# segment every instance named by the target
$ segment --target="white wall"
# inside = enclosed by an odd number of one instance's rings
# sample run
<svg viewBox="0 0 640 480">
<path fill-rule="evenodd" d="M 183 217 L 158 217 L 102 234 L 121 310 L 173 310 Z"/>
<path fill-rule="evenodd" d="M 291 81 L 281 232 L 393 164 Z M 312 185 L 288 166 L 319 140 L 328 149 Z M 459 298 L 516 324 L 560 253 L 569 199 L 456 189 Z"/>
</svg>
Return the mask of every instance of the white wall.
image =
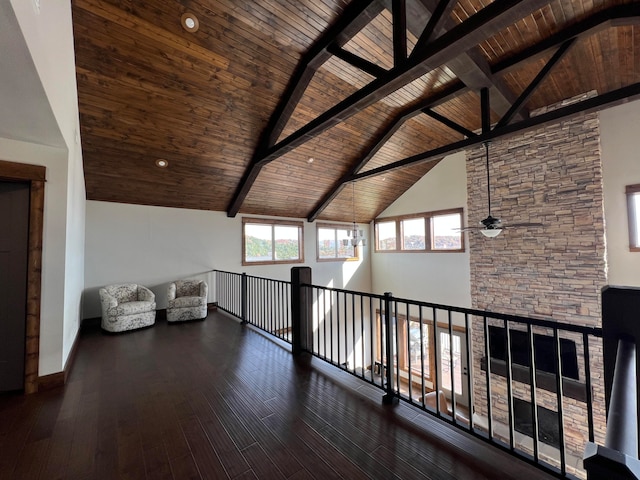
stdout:
<svg viewBox="0 0 640 480">
<path fill-rule="evenodd" d="M 11 131 L 12 138 L 0 138 L 0 159 L 45 166 L 47 170 L 47 181 L 45 185 L 45 199 L 39 376 L 62 371 L 79 329 L 82 290 L 84 283 L 84 247 L 85 195 L 79 129 L 71 7 L 69 0 L 52 0 L 40 2 L 41 12 L 36 10 L 32 1 L 10 0 L 23 39 L 2 40 L 2 51 L 14 51 L 26 44 L 31 60 L 26 62 L 23 56 L 17 66 L 28 84 L 42 86 L 36 93 L 40 96 L 43 89 L 46 98 L 40 100 L 42 115 L 48 117 L 53 112 L 56 126 L 41 125 L 42 129 L 23 132 Z M 32 108 L 33 104 L 28 97 L 30 92 L 0 82 L 1 98 L 11 95 L 24 95 L 25 108 Z M 3 111 L 0 115 L 6 120 L 17 112 Z M 29 138 L 28 142 L 16 141 L 15 138 Z M 27 119 L 31 112 L 19 116 Z"/>
<path fill-rule="evenodd" d="M 166 288 L 168 283 L 179 278 L 199 277 L 213 281 L 202 273 L 216 269 L 289 281 L 291 267 L 303 265 L 241 266 L 242 215 L 230 219 L 224 212 L 218 212 L 88 201 L 86 213 L 85 282 L 83 318 L 92 318 L 101 316 L 98 288 L 108 284 L 132 282 L 146 285 L 154 291 L 158 309 L 166 308 Z M 316 223 L 304 223 L 305 265 L 312 267 L 313 284 L 369 292 L 371 274 L 367 247 L 359 262 L 316 262 Z"/>
<path fill-rule="evenodd" d="M 374 293 L 391 292 L 398 297 L 450 305 L 466 307 L 471 307 L 470 285 L 469 256 L 468 250 L 463 253 L 376 253 L 372 251 L 372 283 Z M 464 151 L 450 156 L 443 160 L 382 213 L 377 218 L 463 207 L 466 215 L 467 195 L 465 157 Z"/>
<path fill-rule="evenodd" d="M 608 282 L 610 285 L 625 286 L 640 286 L 640 252 L 630 252 L 625 187 L 629 185 L 640 183 L 640 137 L 637 132 L 640 121 L 640 100 L 604 110 L 600 112 L 601 150 L 603 169 L 604 202 L 605 214 L 605 227 L 607 250 Z"/>
</svg>

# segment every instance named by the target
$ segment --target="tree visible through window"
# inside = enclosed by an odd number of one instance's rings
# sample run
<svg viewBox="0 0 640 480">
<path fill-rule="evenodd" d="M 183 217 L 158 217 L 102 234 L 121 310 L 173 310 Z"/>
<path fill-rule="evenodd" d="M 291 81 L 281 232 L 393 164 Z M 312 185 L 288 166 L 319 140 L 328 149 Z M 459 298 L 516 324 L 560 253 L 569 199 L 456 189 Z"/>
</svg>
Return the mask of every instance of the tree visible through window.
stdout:
<svg viewBox="0 0 640 480">
<path fill-rule="evenodd" d="M 432 233 L 432 250 L 459 250 L 462 248 L 461 221 L 461 213 L 453 213 L 455 214 L 437 215 L 431 217 Z"/>
<path fill-rule="evenodd" d="M 317 224 L 317 260 L 322 261 L 356 259 L 358 255 L 357 248 L 351 245 L 348 233 L 350 226 Z"/>
<path fill-rule="evenodd" d="M 396 250 L 396 222 L 392 221 L 386 222 L 382 221 L 380 222 L 376 222 L 375 226 L 376 234 L 376 250 Z"/>
<path fill-rule="evenodd" d="M 243 218 L 243 265 L 273 263 L 300 263 L 304 261 L 302 235 L 303 227 L 302 222 L 295 222 L 271 220 Z"/>
<path fill-rule="evenodd" d="M 426 236 L 425 221 L 424 216 L 419 218 L 407 219 L 401 221 L 402 235 L 402 244 L 403 250 L 425 250 L 425 234 Z"/>
<path fill-rule="evenodd" d="M 376 252 L 439 252 L 464 252 L 464 238 L 461 230 L 463 209 L 456 209 L 421 213 L 397 217 L 393 217 L 376 220 L 375 225 L 375 240 Z"/>
</svg>

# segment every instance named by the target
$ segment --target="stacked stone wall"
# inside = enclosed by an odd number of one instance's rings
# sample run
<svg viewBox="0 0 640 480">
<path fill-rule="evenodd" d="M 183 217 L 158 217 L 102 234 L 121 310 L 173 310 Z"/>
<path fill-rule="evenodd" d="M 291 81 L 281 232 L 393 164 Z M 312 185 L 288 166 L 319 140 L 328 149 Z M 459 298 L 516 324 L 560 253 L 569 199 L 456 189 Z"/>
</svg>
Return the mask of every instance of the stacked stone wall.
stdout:
<svg viewBox="0 0 640 480">
<path fill-rule="evenodd" d="M 578 325 L 601 326 L 600 292 L 606 281 L 603 193 L 598 120 L 597 114 L 580 114 L 567 120 L 491 143 L 489 152 L 491 183 L 491 215 L 501 218 L 506 228 L 497 238 L 486 238 L 477 231 L 469 234 L 473 308 L 497 312 L 551 320 Z M 586 403 L 564 396 L 562 400 L 568 468 L 582 477 L 581 460 L 585 442 L 588 438 Z M 467 152 L 468 218 L 471 226 L 488 215 L 484 146 Z M 484 328 L 481 320 L 475 319 L 472 326 L 474 411 L 478 419 L 488 416 L 486 377 L 480 361 L 484 356 Z M 604 440 L 605 422 L 601 343 L 597 338 L 589 341 L 591 375 L 596 437 L 601 444 Z M 507 386 L 504 376 L 491 374 L 491 401 L 495 435 L 501 435 L 499 425 L 508 425 Z M 560 336 L 575 341 L 578 355 L 579 383 L 585 384 L 584 348 L 581 335 L 561 334 Z M 558 410 L 556 393 L 536 388 L 537 404 L 553 411 Z M 531 402 L 531 393 L 529 384 L 512 382 L 514 397 Z M 559 455 L 557 451 L 542 443 L 540 455 L 552 464 Z M 511 223 L 542 222 L 542 227 L 507 228 Z M 519 435 L 520 449 L 531 450 L 531 442 Z M 508 328 L 522 328 L 511 323 Z"/>
</svg>

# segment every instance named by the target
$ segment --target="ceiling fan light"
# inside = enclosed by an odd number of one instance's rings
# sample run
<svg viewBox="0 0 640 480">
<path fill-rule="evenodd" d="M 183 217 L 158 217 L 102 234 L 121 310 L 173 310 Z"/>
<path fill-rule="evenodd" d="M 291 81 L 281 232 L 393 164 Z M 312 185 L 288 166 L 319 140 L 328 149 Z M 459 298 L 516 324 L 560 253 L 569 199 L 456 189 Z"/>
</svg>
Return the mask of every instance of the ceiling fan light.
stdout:
<svg viewBox="0 0 640 480">
<path fill-rule="evenodd" d="M 494 228 L 490 229 L 481 229 L 480 231 L 485 237 L 490 238 L 494 238 L 498 236 L 502 231 L 502 229 L 498 228 Z"/>
</svg>

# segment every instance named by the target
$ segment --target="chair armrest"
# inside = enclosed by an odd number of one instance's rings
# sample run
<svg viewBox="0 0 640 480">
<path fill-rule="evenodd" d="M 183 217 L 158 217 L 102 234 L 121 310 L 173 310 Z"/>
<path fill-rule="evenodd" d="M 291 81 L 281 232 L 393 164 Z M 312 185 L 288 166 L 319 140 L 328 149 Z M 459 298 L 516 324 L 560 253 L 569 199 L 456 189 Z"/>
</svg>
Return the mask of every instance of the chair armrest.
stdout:
<svg viewBox="0 0 640 480">
<path fill-rule="evenodd" d="M 167 296 L 167 300 L 170 301 L 175 300 L 176 296 L 176 286 L 175 282 L 173 282 L 168 285 Z"/>
<path fill-rule="evenodd" d="M 208 286 L 206 282 L 202 281 L 200 284 L 200 297 L 208 298 Z"/>
<path fill-rule="evenodd" d="M 149 289 L 148 288 L 141 285 L 140 286 L 139 284 L 137 293 L 138 301 L 147 301 L 151 302 L 155 301 L 155 296 L 153 292 Z"/>
</svg>

